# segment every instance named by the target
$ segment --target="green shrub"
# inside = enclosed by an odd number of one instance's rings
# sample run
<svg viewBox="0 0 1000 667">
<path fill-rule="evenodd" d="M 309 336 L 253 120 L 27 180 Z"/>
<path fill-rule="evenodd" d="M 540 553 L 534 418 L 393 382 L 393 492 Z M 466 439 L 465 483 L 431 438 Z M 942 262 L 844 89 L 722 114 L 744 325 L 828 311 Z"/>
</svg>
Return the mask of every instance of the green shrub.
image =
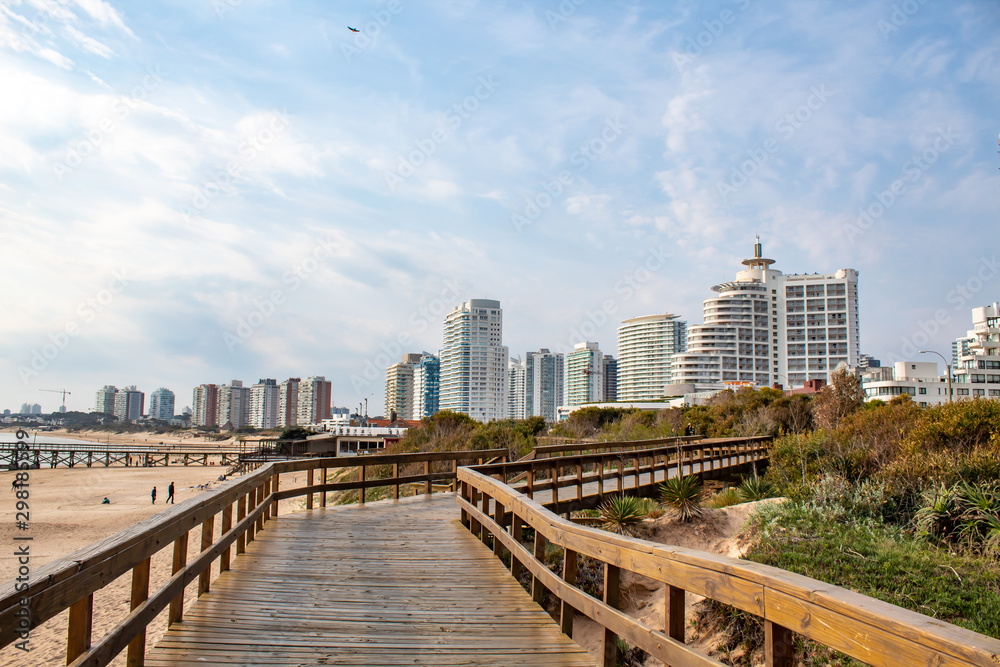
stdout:
<svg viewBox="0 0 1000 667">
<path fill-rule="evenodd" d="M 681 477 L 675 477 L 667 480 L 659 485 L 660 497 L 662 502 L 683 522 L 689 522 L 693 519 L 701 516 L 702 512 L 700 501 L 702 490 L 701 482 L 696 476 L 688 475 Z"/>
<path fill-rule="evenodd" d="M 754 476 L 744 479 L 738 488 L 738 496 L 742 502 L 752 502 L 776 496 L 775 495 L 775 487 L 763 478 Z"/>
<path fill-rule="evenodd" d="M 706 501 L 706 506 L 715 509 L 719 509 L 741 503 L 737 489 L 733 487 L 725 487 Z"/>
<path fill-rule="evenodd" d="M 610 531 L 625 535 L 631 535 L 636 525 L 646 516 L 642 501 L 635 497 L 620 495 L 611 498 L 603 503 L 599 509 L 603 527 Z"/>
</svg>

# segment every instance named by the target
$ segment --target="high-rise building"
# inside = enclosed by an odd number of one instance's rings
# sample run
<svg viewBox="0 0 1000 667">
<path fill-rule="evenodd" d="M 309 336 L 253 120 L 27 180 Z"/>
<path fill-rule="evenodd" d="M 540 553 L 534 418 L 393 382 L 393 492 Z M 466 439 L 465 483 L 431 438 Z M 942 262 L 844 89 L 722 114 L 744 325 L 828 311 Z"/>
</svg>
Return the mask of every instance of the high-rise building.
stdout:
<svg viewBox="0 0 1000 667">
<path fill-rule="evenodd" d="M 526 419 L 526 413 L 526 365 L 519 359 L 509 359 L 508 376 L 507 403 L 507 418 L 514 419 Z"/>
<path fill-rule="evenodd" d="M 498 300 L 472 299 L 461 304 L 445 317 L 443 331 L 443 346 L 440 358 L 440 408 L 461 413 L 483 422 L 502 419 L 506 416 L 508 350 L 502 344 L 502 311 Z"/>
<path fill-rule="evenodd" d="M 218 402 L 217 413 L 217 425 L 224 428 L 234 429 L 249 425 L 250 391 L 248 387 L 244 387 L 242 381 L 233 379 L 229 385 L 223 385 L 218 388 L 217 398 Z"/>
<path fill-rule="evenodd" d="M 600 402 L 604 400 L 603 381 L 603 355 L 597 342 L 585 342 L 575 345 L 574 350 L 566 355 L 566 406 L 580 405 L 586 403 Z"/>
<path fill-rule="evenodd" d="M 960 367 L 960 362 L 961 358 L 970 354 L 970 344 L 977 339 L 973 336 L 966 336 L 955 339 L 952 343 L 952 359 L 951 364 L 953 369 Z"/>
<path fill-rule="evenodd" d="M 175 403 L 175 395 L 171 390 L 161 387 L 151 393 L 149 414 L 150 418 L 167 421 L 174 417 Z"/>
<path fill-rule="evenodd" d="M 142 415 L 144 410 L 144 393 L 138 390 L 135 385 L 133 385 L 117 391 L 114 397 L 114 416 L 121 422 L 131 422 L 138 421 Z"/>
<path fill-rule="evenodd" d="M 603 387 L 603 401 L 608 402 L 615 402 L 618 398 L 617 380 L 618 376 L 618 360 L 612 355 L 603 355 L 602 373 Z"/>
<path fill-rule="evenodd" d="M 325 380 L 325 376 L 313 376 L 307 378 L 299 383 L 297 416 L 298 424 L 303 426 L 320 423 L 325 419 L 331 419 L 332 389 L 332 383 Z"/>
<path fill-rule="evenodd" d="M 279 391 L 276 379 L 262 379 L 250 387 L 249 425 L 255 428 L 271 429 L 278 427 L 278 419 Z"/>
<path fill-rule="evenodd" d="M 36 403 L 31 406 L 31 414 L 34 415 L 39 415 L 42 413 L 42 409 L 40 405 Z"/>
<path fill-rule="evenodd" d="M 712 287 L 718 296 L 703 301 L 704 324 L 689 326 L 686 351 L 673 358 L 672 383 L 717 386 L 727 383 L 766 386 L 786 380 L 789 388 L 801 387 L 809 380 L 828 380 L 838 366 L 856 367 L 859 361 L 858 274 L 855 269 L 842 269 L 830 274 L 785 274 L 771 268 L 775 260 L 763 258 L 759 237 L 754 247 L 754 257 L 742 261 L 745 269 L 737 273 L 736 280 Z"/>
<path fill-rule="evenodd" d="M 967 336 L 957 340 L 962 341 L 968 340 L 967 351 L 959 356 L 957 367 L 952 368 L 956 382 L 971 385 L 963 392 L 957 392 L 959 397 L 1000 397 L 1000 303 L 995 302 L 989 306 L 972 308 L 973 329 L 968 331 Z"/>
<path fill-rule="evenodd" d="M 881 367 L 881 361 L 869 355 L 863 353 L 859 355 L 858 362 L 858 368 L 863 369 L 876 368 Z"/>
<path fill-rule="evenodd" d="M 619 401 L 653 401 L 666 397 L 666 388 L 670 383 L 671 356 L 685 350 L 686 322 L 671 314 L 658 314 L 633 318 L 623 321 L 618 331 L 617 395 Z"/>
<path fill-rule="evenodd" d="M 216 426 L 218 423 L 218 386 L 214 384 L 203 384 L 193 389 L 193 402 L 192 425 L 199 426 Z"/>
<path fill-rule="evenodd" d="M 115 395 L 117 392 L 117 388 L 111 385 L 107 385 L 97 391 L 96 396 L 95 412 L 112 415 L 114 414 L 114 409 Z"/>
<path fill-rule="evenodd" d="M 525 416 L 542 416 L 547 422 L 555 422 L 557 417 L 557 408 L 564 403 L 564 355 L 560 353 L 553 353 L 545 347 L 536 352 L 527 352 L 525 362 Z"/>
<path fill-rule="evenodd" d="M 438 412 L 439 408 L 440 384 L 440 359 L 435 355 L 424 351 L 414 369 L 413 380 L 413 410 L 410 418 L 416 420 L 432 416 Z"/>
<path fill-rule="evenodd" d="M 295 426 L 299 424 L 298 417 L 298 399 L 299 387 L 301 380 L 300 378 L 291 378 L 280 383 L 278 395 L 278 427 L 285 427 Z"/>
<path fill-rule="evenodd" d="M 31 405 L 27 403 L 21 405 L 20 410 L 18 414 L 29 415 L 31 414 Z M 112 411 L 113 413 L 113 401 L 112 403 Z"/>
<path fill-rule="evenodd" d="M 420 361 L 421 354 L 408 353 L 403 355 L 402 361 L 392 365 L 386 369 L 385 392 L 385 414 L 390 415 L 394 412 L 399 418 L 410 419 L 414 408 L 414 368 Z"/>
</svg>

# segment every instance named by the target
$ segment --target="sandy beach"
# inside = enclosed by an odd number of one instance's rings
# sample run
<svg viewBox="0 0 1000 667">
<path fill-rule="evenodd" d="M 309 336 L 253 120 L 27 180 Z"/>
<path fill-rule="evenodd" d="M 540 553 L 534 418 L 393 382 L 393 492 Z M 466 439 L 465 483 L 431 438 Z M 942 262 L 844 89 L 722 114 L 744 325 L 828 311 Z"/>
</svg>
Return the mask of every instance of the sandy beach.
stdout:
<svg viewBox="0 0 1000 667">
<path fill-rule="evenodd" d="M 179 445 L 207 445 L 211 447 L 226 447 L 239 446 L 235 436 L 230 436 L 220 440 L 202 435 L 196 435 L 190 431 L 179 431 L 160 434 L 150 431 L 117 434 L 106 431 L 87 431 L 69 432 L 65 429 L 57 429 L 49 431 L 38 431 L 36 435 L 63 440 L 80 440 L 103 443 L 122 444 L 155 445 L 160 443 Z M 17 428 L 3 428 L 0 432 L 14 433 Z M 255 440 L 265 436 L 253 435 L 246 435 L 247 439 Z M 30 435 L 36 433 L 31 429 L 26 429 Z"/>
<path fill-rule="evenodd" d="M 31 535 L 31 567 L 34 572 L 43 565 L 126 528 L 164 509 L 168 484 L 175 482 L 175 502 L 180 503 L 222 484 L 217 477 L 226 470 L 217 466 L 172 466 L 168 467 L 136 468 L 111 467 L 42 469 L 30 471 L 30 531 L 24 532 L 14 527 L 15 496 L 11 489 L 15 472 L 0 471 L 0 544 L 13 545 L 15 536 Z M 31 632 L 31 652 L 26 654 L 12 645 L 0 650 L 0 664 L 7 666 L 63 665 L 68 613 L 63 612 Z M 130 572 L 95 594 L 93 636 L 100 637 L 128 614 L 131 579 Z M 169 546 L 152 557 L 150 591 L 154 591 L 168 581 L 173 547 Z M 8 581 L 16 575 L 18 564 L 13 548 L 0 549 L 0 581 Z M 148 627 L 146 648 L 151 648 L 167 628 L 165 612 Z M 200 530 L 194 530 L 189 539 L 189 561 L 195 557 L 200 547 Z M 305 485 L 306 476 L 302 474 L 282 477 L 282 488 Z M 281 502 L 280 513 L 298 510 L 305 504 L 301 498 Z M 186 606 L 194 602 L 197 584 L 188 587 L 185 598 Z M 150 493 L 157 486 L 157 503 L 152 505 Z M 124 651 L 112 664 L 125 665 Z M 217 518 L 215 535 L 221 534 L 221 519 Z M 218 576 L 218 566 L 215 562 L 213 579 Z M 101 504 L 106 496 L 111 504 Z"/>
</svg>

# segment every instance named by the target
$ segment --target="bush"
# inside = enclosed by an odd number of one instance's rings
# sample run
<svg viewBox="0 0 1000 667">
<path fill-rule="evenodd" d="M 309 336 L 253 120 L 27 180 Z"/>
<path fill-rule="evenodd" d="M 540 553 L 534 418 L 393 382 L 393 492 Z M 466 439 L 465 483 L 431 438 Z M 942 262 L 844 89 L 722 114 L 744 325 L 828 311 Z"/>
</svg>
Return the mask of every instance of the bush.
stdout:
<svg viewBox="0 0 1000 667">
<path fill-rule="evenodd" d="M 603 527 L 612 532 L 625 535 L 632 535 L 637 524 L 645 518 L 644 504 L 640 499 L 630 496 L 620 495 L 611 498 L 603 503 L 599 509 Z"/>
<path fill-rule="evenodd" d="M 774 486 L 762 478 L 757 476 L 744 479 L 737 489 L 738 495 L 742 502 L 752 502 L 776 496 Z"/>
<path fill-rule="evenodd" d="M 706 506 L 715 509 L 719 509 L 741 503 L 737 489 L 732 487 L 725 487 L 706 501 Z"/>
</svg>

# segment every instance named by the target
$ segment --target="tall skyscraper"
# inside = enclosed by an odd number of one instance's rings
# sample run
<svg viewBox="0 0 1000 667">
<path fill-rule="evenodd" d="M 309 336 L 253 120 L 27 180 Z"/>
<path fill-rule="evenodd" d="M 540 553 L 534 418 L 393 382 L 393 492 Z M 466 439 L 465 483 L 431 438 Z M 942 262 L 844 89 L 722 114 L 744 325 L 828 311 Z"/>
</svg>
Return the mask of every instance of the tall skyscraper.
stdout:
<svg viewBox="0 0 1000 667">
<path fill-rule="evenodd" d="M 435 355 L 424 351 L 414 369 L 413 380 L 413 410 L 410 418 L 417 420 L 432 416 L 438 412 L 440 396 L 440 359 Z"/>
<path fill-rule="evenodd" d="M 446 316 L 443 329 L 443 346 L 441 354 L 440 409 L 462 413 L 482 422 L 502 419 L 506 416 L 508 350 L 502 343 L 502 311 L 498 300 L 473 299 L 463 303 Z"/>
<path fill-rule="evenodd" d="M 661 399 L 666 395 L 666 387 L 670 382 L 671 356 L 685 349 L 686 322 L 671 314 L 657 314 L 624 320 L 618 330 L 617 394 L 620 401 L 649 401 Z"/>
<path fill-rule="evenodd" d="M 216 426 L 218 423 L 217 415 L 218 405 L 218 386 L 214 384 L 203 384 L 193 389 L 193 402 L 192 425 L 199 426 Z"/>
<path fill-rule="evenodd" d="M 319 423 L 325 419 L 331 419 L 332 391 L 332 383 L 325 380 L 325 376 L 311 376 L 300 382 L 298 393 L 298 424 L 305 426 Z"/>
<path fill-rule="evenodd" d="M 255 428 L 271 429 L 278 427 L 278 419 L 279 389 L 275 379 L 261 379 L 250 388 L 249 425 Z"/>
<path fill-rule="evenodd" d="M 770 268 L 775 260 L 763 258 L 759 238 L 754 247 L 754 257 L 742 261 L 746 269 L 737 273 L 736 280 L 712 287 L 718 296 L 703 301 L 704 324 L 689 327 L 686 352 L 673 357 L 672 383 L 717 386 L 723 383 L 746 383 L 761 386 L 787 381 L 788 388 L 802 387 L 807 380 L 829 380 L 829 376 L 840 365 L 857 367 L 860 353 L 858 313 L 858 272 L 853 269 L 842 269 L 830 274 L 786 274 Z"/>
<path fill-rule="evenodd" d="M 526 365 L 518 359 L 509 359 L 508 376 L 507 403 L 507 418 L 514 419 L 526 419 Z"/>
<path fill-rule="evenodd" d="M 970 344 L 975 340 L 975 336 L 965 336 L 955 339 L 952 343 L 952 359 L 951 364 L 953 369 L 960 367 L 960 362 L 961 358 L 970 355 Z"/>
<path fill-rule="evenodd" d="M 117 392 L 117 388 L 111 385 L 107 385 L 97 391 L 96 396 L 95 412 L 112 415 L 114 414 L 115 395 Z"/>
<path fill-rule="evenodd" d="M 117 391 L 114 398 L 114 416 L 121 422 L 131 422 L 138 421 L 142 415 L 144 410 L 144 393 L 139 390 L 133 385 Z"/>
<path fill-rule="evenodd" d="M 298 401 L 299 387 L 301 380 L 300 378 L 291 378 L 280 383 L 278 395 L 278 427 L 285 427 L 295 426 L 299 424 L 298 417 Z"/>
<path fill-rule="evenodd" d="M 615 402 L 618 398 L 617 380 L 618 376 L 618 360 L 612 355 L 603 355 L 602 371 L 603 387 L 603 401 L 608 402 Z"/>
<path fill-rule="evenodd" d="M 603 382 L 603 355 L 597 342 L 584 342 L 576 345 L 573 351 L 566 355 L 566 406 L 572 406 L 595 402 L 604 401 Z"/>
<path fill-rule="evenodd" d="M 526 416 L 542 416 L 546 421 L 555 422 L 557 417 L 557 408 L 564 402 L 564 355 L 560 353 L 552 353 L 545 347 L 536 352 L 527 353 L 525 363 L 525 382 Z"/>
<path fill-rule="evenodd" d="M 250 391 L 240 380 L 232 380 L 229 385 L 223 385 L 218 388 L 217 426 L 234 429 L 249 425 Z"/>
<path fill-rule="evenodd" d="M 419 363 L 421 355 L 409 353 L 403 355 L 402 361 L 394 364 L 386 369 L 385 392 L 385 413 L 387 417 L 395 412 L 398 418 L 409 419 L 413 413 L 414 405 L 414 374 L 415 366 Z"/>
<path fill-rule="evenodd" d="M 150 418 L 168 421 L 174 417 L 175 403 L 175 395 L 171 390 L 161 387 L 151 393 L 149 414 Z"/>
</svg>

